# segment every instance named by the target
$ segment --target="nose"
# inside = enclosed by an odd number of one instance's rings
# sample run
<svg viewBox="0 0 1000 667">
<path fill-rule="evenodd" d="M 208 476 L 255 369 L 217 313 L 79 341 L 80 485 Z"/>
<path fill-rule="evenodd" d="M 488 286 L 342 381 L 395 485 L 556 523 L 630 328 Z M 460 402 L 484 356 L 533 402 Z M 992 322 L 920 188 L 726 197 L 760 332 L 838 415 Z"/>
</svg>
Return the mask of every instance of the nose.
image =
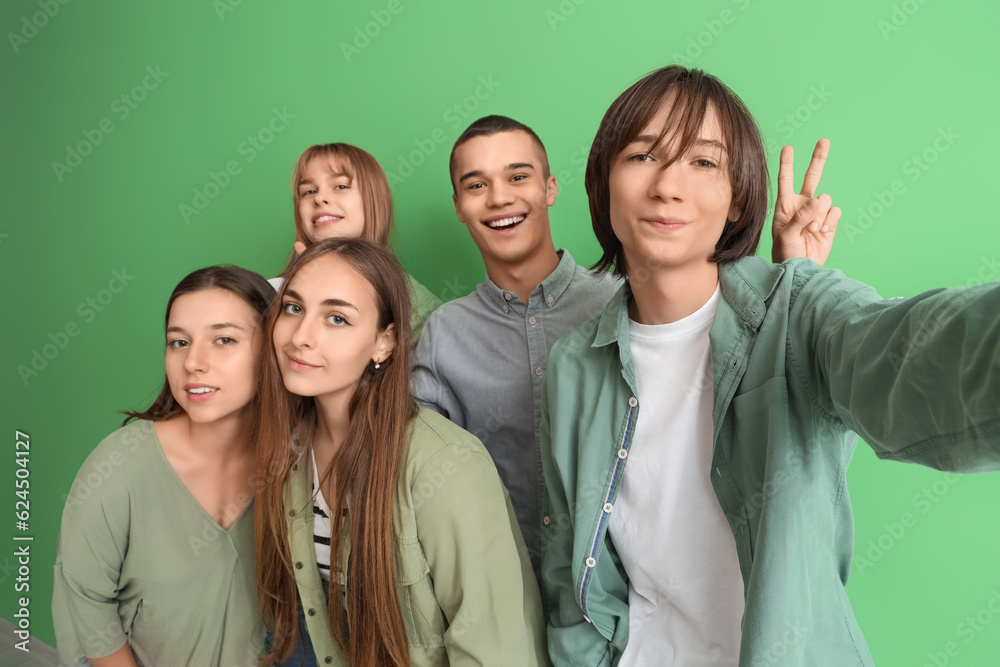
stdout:
<svg viewBox="0 0 1000 667">
<path fill-rule="evenodd" d="M 515 198 L 506 182 L 501 182 L 496 184 L 491 184 L 487 197 L 487 205 L 496 208 L 501 208 L 514 202 Z"/>
<path fill-rule="evenodd" d="M 312 348 L 315 343 L 315 334 L 314 325 L 311 318 L 303 316 L 297 322 L 291 336 L 291 343 L 296 348 Z"/>
<path fill-rule="evenodd" d="M 685 180 L 684 170 L 680 160 L 676 160 L 669 165 L 660 168 L 652 178 L 648 193 L 651 198 L 667 201 L 679 201 L 683 199 L 683 195 Z"/>
<path fill-rule="evenodd" d="M 201 343 L 195 342 L 191 342 L 184 360 L 184 367 L 187 372 L 192 374 L 207 370 L 207 356 L 206 351 Z"/>
</svg>

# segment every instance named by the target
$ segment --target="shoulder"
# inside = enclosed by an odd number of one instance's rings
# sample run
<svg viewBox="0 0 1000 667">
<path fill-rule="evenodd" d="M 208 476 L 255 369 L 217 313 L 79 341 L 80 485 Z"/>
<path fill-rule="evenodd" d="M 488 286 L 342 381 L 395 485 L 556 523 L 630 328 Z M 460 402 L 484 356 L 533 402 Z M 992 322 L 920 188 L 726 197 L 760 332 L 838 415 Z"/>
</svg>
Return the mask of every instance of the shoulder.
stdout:
<svg viewBox="0 0 1000 667">
<path fill-rule="evenodd" d="M 458 457 L 466 460 L 475 455 L 489 456 L 480 440 L 442 415 L 425 408 L 419 408 L 417 415 L 412 421 L 409 441 L 404 465 L 408 472 L 416 476 L 427 464 L 443 457 Z"/>
<path fill-rule="evenodd" d="M 127 499 L 138 489 L 146 496 L 151 489 L 152 477 L 157 475 L 157 469 L 149 463 L 156 461 L 154 447 L 159 447 L 151 420 L 137 420 L 112 433 L 100 442 L 83 463 L 66 498 L 66 512 L 75 508 L 105 506 L 115 512 L 125 511 Z M 99 504 L 90 503 L 91 498 L 99 500 Z"/>
<path fill-rule="evenodd" d="M 618 290 L 622 285 L 624 281 L 608 273 L 597 273 L 587 268 L 577 264 L 574 273 L 571 283 L 574 289 L 587 294 L 591 294 L 609 300 Z"/>
<path fill-rule="evenodd" d="M 435 309 L 429 316 L 425 325 L 425 330 L 450 330 L 451 326 L 460 321 L 466 321 L 481 314 L 485 306 L 477 292 L 469 294 L 444 303 Z"/>
</svg>

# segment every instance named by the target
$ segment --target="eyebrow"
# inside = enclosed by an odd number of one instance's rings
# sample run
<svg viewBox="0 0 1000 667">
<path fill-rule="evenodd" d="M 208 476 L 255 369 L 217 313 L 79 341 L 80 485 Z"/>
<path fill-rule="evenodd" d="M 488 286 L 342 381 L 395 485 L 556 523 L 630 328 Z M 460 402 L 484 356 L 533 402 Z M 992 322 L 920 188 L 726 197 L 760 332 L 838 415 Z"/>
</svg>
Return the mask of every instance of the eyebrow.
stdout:
<svg viewBox="0 0 1000 667">
<path fill-rule="evenodd" d="M 503 171 L 510 171 L 520 169 L 535 169 L 535 167 L 532 163 L 524 162 L 514 162 L 516 163 L 511 163 L 504 166 Z M 469 178 L 483 177 L 485 173 L 481 170 L 473 170 L 461 176 L 459 180 L 460 183 Z"/>
<path fill-rule="evenodd" d="M 330 298 L 321 302 L 321 306 L 348 308 L 354 309 L 356 311 L 361 312 L 358 308 L 349 302 L 342 299 Z M 290 290 L 286 290 L 285 295 L 289 297 L 300 301 L 304 301 L 300 295 L 294 291 L 289 289 Z"/>
<path fill-rule="evenodd" d="M 331 178 L 351 178 L 349 174 L 332 172 L 328 177 Z M 301 187 L 303 185 L 314 185 L 315 183 L 310 179 L 303 179 L 297 184 Z"/>
<path fill-rule="evenodd" d="M 231 328 L 246 332 L 246 328 L 241 325 L 233 323 L 224 322 L 222 323 L 217 323 L 210 326 L 209 328 L 213 330 L 227 329 Z M 177 326 L 167 327 L 166 332 L 169 333 L 175 332 L 178 333 L 186 333 L 184 328 Z"/>
<path fill-rule="evenodd" d="M 692 147 L 697 146 L 714 147 L 724 151 L 726 150 L 725 144 L 717 140 L 699 138 L 692 142 Z M 659 138 L 658 136 L 649 134 L 643 134 L 636 137 L 631 143 L 640 143 L 652 145 L 656 143 Z"/>
</svg>

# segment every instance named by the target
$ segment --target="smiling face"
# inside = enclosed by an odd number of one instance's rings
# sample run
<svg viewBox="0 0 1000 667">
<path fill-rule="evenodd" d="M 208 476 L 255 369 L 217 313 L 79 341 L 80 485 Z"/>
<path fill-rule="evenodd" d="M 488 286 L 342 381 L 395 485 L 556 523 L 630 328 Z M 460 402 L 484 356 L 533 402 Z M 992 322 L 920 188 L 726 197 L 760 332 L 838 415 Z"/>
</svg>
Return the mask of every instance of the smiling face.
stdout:
<svg viewBox="0 0 1000 667">
<path fill-rule="evenodd" d="M 552 245 L 548 208 L 555 203 L 557 188 L 555 177 L 545 173 L 546 160 L 541 150 L 527 133 L 515 130 L 474 137 L 455 148 L 452 176 L 455 188 L 454 200 L 457 216 L 466 225 L 489 270 L 491 263 L 516 265 L 532 261 L 537 253 L 549 252 Z"/>
<path fill-rule="evenodd" d="M 281 310 L 273 329 L 274 350 L 286 389 L 297 395 L 316 397 L 317 401 L 333 401 L 345 408 L 356 391 L 359 381 L 369 364 L 385 361 L 393 352 L 395 341 L 394 324 L 382 329 L 379 325 L 379 306 L 374 289 L 349 263 L 337 254 L 329 253 L 316 258 L 304 266 L 292 276 L 282 299 Z"/>
<path fill-rule="evenodd" d="M 642 267 L 652 270 L 662 267 L 705 265 L 714 253 L 728 218 L 735 219 L 737 212 L 731 211 L 732 193 L 729 175 L 728 156 L 718 118 L 712 106 L 708 107 L 698 136 L 685 153 L 669 164 L 675 136 L 671 130 L 654 149 L 654 144 L 668 118 L 670 108 L 667 102 L 635 138 L 612 161 L 609 177 L 610 221 L 615 235 L 621 243 L 630 275 Z"/>
<path fill-rule="evenodd" d="M 343 159 L 319 156 L 310 160 L 301 171 L 296 193 L 296 212 L 300 233 L 306 237 L 300 240 L 309 244 L 328 238 L 359 238 L 363 235 L 365 224 L 365 214 L 361 190 L 352 170 L 348 169 Z"/>
<path fill-rule="evenodd" d="M 254 352 L 261 336 L 257 313 L 245 300 L 230 291 L 219 288 L 210 288 L 178 296 L 172 304 L 167 323 L 165 365 L 167 381 L 174 398 L 192 422 L 206 424 L 229 418 L 245 417 L 248 405 L 256 392 L 254 369 Z"/>
</svg>

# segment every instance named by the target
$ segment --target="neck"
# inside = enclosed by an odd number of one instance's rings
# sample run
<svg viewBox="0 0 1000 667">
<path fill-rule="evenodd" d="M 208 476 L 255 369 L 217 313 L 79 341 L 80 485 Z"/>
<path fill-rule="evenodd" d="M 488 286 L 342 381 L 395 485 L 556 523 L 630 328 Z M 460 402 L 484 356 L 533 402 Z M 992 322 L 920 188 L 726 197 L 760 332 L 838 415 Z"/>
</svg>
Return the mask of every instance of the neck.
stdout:
<svg viewBox="0 0 1000 667">
<path fill-rule="evenodd" d="M 718 264 L 706 261 L 695 266 L 671 267 L 664 267 L 652 273 L 647 281 L 629 281 L 633 298 L 629 304 L 629 316 L 635 322 L 654 325 L 672 323 L 691 315 L 707 303 L 717 288 L 719 279 Z"/>
<path fill-rule="evenodd" d="M 345 440 L 350 426 L 349 405 L 349 398 L 338 396 L 316 397 L 317 423 L 313 441 L 313 446 L 319 456 L 325 459 L 331 458 Z"/>
<path fill-rule="evenodd" d="M 244 410 L 212 423 L 198 423 L 191 421 L 187 414 L 180 415 L 183 420 L 182 431 L 185 435 L 191 451 L 197 453 L 199 457 L 209 458 L 230 459 L 249 453 L 249 414 Z"/>
<path fill-rule="evenodd" d="M 560 258 L 550 237 L 547 242 L 538 248 L 527 257 L 515 263 L 508 263 L 489 258 L 483 257 L 489 277 L 497 286 L 506 291 L 516 294 L 523 303 L 527 304 L 531 293 L 557 268 Z"/>
</svg>

